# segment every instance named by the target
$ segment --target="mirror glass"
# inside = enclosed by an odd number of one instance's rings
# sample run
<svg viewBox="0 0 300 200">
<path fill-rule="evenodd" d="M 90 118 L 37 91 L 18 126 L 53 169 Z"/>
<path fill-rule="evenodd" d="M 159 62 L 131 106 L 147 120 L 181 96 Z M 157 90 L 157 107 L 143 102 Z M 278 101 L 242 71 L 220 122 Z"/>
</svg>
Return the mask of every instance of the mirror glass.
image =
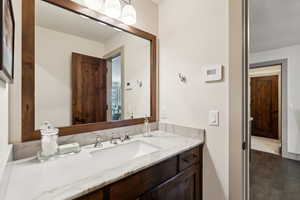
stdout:
<svg viewBox="0 0 300 200">
<path fill-rule="evenodd" d="M 35 57 L 36 61 L 35 78 L 35 127 L 37 130 L 43 121 L 50 121 L 55 127 L 64 127 L 73 125 L 102 122 L 142 118 L 146 116 L 150 116 L 150 65 L 151 53 L 150 55 L 151 42 L 147 40 L 72 12 L 40 0 L 36 2 L 35 46 Z"/>
</svg>

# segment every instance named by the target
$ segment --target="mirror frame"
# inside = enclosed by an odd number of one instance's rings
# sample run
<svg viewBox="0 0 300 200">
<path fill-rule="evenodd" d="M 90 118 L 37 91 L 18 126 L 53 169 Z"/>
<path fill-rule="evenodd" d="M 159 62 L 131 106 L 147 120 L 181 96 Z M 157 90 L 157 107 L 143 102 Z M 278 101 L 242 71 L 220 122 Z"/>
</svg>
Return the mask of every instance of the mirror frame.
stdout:
<svg viewBox="0 0 300 200">
<path fill-rule="evenodd" d="M 39 0 L 24 0 L 22 3 L 22 140 L 23 142 L 40 139 L 40 135 L 38 130 L 35 130 L 35 1 Z M 151 59 L 150 63 L 151 69 L 150 80 L 151 84 L 151 111 L 150 122 L 156 122 L 157 118 L 157 63 L 156 65 L 157 41 L 156 36 L 131 26 L 126 25 L 122 22 L 90 9 L 70 0 L 41 0 L 70 11 L 90 18 L 91 19 L 104 23 L 112 27 L 118 28 L 125 32 L 130 33 L 142 38 L 149 40 L 151 43 Z M 63 136 L 82 133 L 114 128 L 133 125 L 141 124 L 144 122 L 144 118 L 137 118 L 139 119 L 134 119 L 118 121 L 104 122 L 68 126 L 59 128 L 60 132 L 59 135 Z"/>
</svg>

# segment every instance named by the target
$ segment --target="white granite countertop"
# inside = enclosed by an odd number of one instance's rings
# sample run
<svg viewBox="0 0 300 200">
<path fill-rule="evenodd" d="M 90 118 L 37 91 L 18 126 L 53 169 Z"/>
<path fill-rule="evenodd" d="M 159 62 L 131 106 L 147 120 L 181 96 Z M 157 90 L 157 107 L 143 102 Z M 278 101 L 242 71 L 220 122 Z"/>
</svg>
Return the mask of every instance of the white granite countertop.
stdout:
<svg viewBox="0 0 300 200">
<path fill-rule="evenodd" d="M 101 162 L 101 157 L 96 159 L 90 155 L 91 149 L 96 150 L 90 146 L 85 146 L 79 154 L 69 156 L 42 163 L 38 162 L 35 158 L 26 159 L 12 162 L 8 164 L 5 174 L 5 180 L 1 183 L 0 200 L 68 200 L 76 198 L 112 183 L 146 168 L 154 165 L 175 155 L 183 152 L 204 143 L 203 137 L 187 137 L 161 131 L 154 131 L 153 137 L 145 138 L 140 135 L 133 137 L 131 141 L 141 141 L 158 147 L 158 150 L 152 153 L 138 157 L 113 168 L 106 168 L 110 164 Z M 104 148 L 112 147 L 108 142 L 104 144 Z"/>
</svg>

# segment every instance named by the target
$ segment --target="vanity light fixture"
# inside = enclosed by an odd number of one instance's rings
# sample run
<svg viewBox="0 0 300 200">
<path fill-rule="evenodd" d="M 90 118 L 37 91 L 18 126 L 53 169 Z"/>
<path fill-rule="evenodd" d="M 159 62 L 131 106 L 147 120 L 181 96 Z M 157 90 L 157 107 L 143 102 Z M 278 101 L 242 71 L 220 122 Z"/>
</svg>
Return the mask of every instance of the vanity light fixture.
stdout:
<svg viewBox="0 0 300 200">
<path fill-rule="evenodd" d="M 122 13 L 121 19 L 125 24 L 132 25 L 136 23 L 136 11 L 132 4 L 131 5 L 131 0 L 129 0 L 129 3 L 128 4 L 124 6 Z"/>
<path fill-rule="evenodd" d="M 104 11 L 107 16 L 114 18 L 119 19 L 123 22 L 128 25 L 132 25 L 136 23 L 136 10 L 132 4 L 132 0 L 105 0 L 105 3 L 104 0 L 84 0 L 85 4 L 88 8 L 96 10 L 101 11 L 102 6 L 104 7 Z M 121 2 L 123 2 L 125 5 L 122 10 Z"/>
<path fill-rule="evenodd" d="M 104 6 L 105 6 L 104 10 L 107 16 L 108 15 L 110 17 L 115 18 L 119 18 L 121 15 L 121 4 L 119 0 L 106 0 Z"/>
</svg>

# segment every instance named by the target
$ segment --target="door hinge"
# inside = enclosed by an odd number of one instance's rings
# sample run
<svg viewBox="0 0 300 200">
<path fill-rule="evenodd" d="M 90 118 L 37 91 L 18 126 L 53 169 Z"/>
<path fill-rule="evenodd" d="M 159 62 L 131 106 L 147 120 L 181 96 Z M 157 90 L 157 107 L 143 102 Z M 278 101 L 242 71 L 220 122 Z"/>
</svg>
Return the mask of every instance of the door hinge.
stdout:
<svg viewBox="0 0 300 200">
<path fill-rule="evenodd" d="M 245 142 L 242 143 L 242 148 L 243 150 L 247 150 L 247 143 Z"/>
</svg>

